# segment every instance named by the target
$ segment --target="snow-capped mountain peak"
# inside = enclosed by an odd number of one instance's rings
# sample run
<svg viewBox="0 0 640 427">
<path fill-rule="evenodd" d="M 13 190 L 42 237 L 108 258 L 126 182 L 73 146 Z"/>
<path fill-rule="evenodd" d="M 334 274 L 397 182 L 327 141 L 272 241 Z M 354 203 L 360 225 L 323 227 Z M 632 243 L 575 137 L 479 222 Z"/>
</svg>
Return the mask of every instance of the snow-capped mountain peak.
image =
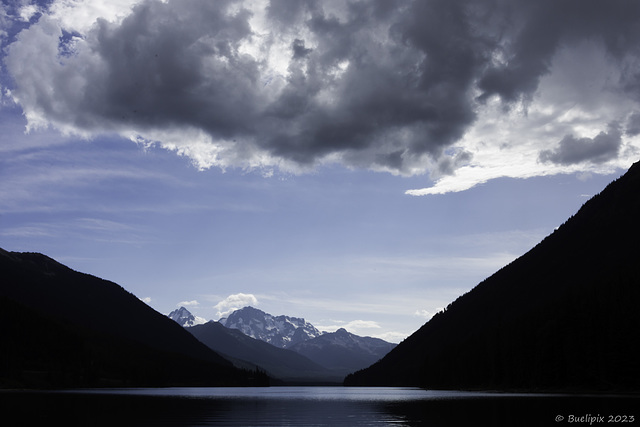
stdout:
<svg viewBox="0 0 640 427">
<path fill-rule="evenodd" d="M 249 306 L 235 311 L 225 318 L 221 318 L 219 322 L 228 328 L 237 329 L 250 337 L 264 341 L 281 348 L 287 348 L 297 343 L 305 341 L 320 336 L 322 333 L 303 318 L 290 317 L 283 315 L 275 316 Z"/>
<path fill-rule="evenodd" d="M 179 307 L 181 308 L 175 310 L 168 314 L 168 317 L 184 327 L 188 327 L 200 324 L 203 324 L 207 322 L 206 319 L 199 317 L 195 316 L 191 313 L 184 307 Z"/>
</svg>

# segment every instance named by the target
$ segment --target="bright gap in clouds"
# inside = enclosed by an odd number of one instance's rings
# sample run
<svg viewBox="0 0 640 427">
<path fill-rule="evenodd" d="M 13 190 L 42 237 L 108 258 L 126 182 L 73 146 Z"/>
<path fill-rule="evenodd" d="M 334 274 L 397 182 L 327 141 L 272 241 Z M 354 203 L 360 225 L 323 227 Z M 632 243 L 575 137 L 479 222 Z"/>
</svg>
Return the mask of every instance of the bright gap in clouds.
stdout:
<svg viewBox="0 0 640 427">
<path fill-rule="evenodd" d="M 487 102 L 478 112 L 477 122 L 458 143 L 458 149 L 471 154 L 471 160 L 451 174 L 440 177 L 431 188 L 408 190 L 406 194 L 417 196 L 462 191 L 500 177 L 522 178 L 586 172 L 607 175 L 628 167 L 640 157 L 640 141 L 636 128 L 637 114 L 637 100 L 612 86 L 622 80 L 624 71 L 607 60 L 607 53 L 601 41 L 587 40 L 572 46 L 560 48 L 553 57 L 550 73 L 542 76 L 534 99 L 522 107 L 508 110 L 496 99 Z"/>
</svg>

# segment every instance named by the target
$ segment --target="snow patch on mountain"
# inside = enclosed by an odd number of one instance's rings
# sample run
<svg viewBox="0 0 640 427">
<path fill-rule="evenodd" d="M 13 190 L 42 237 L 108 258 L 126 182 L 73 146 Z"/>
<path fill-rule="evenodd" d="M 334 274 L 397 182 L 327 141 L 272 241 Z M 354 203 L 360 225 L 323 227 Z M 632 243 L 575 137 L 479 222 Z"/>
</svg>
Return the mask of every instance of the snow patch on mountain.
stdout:
<svg viewBox="0 0 640 427">
<path fill-rule="evenodd" d="M 318 337 L 323 334 L 310 323 L 303 318 L 290 317 L 283 315 L 275 316 L 249 306 L 235 311 L 228 316 L 219 320 L 220 323 L 229 328 L 236 329 L 253 338 L 267 342 L 277 347 L 286 348 L 301 342 Z"/>
<path fill-rule="evenodd" d="M 168 317 L 184 327 L 188 327 L 196 325 L 203 324 L 207 322 L 207 320 L 201 317 L 195 316 L 191 313 L 184 307 L 179 307 L 181 308 L 175 310 L 168 314 Z"/>
</svg>

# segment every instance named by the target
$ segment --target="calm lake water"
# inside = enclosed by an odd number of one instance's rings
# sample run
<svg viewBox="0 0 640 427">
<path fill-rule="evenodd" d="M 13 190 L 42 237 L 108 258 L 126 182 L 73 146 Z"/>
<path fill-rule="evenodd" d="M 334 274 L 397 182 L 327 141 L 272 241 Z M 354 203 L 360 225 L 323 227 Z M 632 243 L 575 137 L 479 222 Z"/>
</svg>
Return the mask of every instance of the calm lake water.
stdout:
<svg viewBox="0 0 640 427">
<path fill-rule="evenodd" d="M 485 393 L 446 391 L 432 391 L 413 388 L 351 387 L 270 387 L 266 388 L 182 388 L 93 390 L 0 392 L 0 411 L 3 425 L 10 426 L 54 425 L 77 426 L 382 426 L 513 426 L 612 425 L 616 424 L 640 425 L 640 397 L 626 396 L 591 396 Z"/>
</svg>

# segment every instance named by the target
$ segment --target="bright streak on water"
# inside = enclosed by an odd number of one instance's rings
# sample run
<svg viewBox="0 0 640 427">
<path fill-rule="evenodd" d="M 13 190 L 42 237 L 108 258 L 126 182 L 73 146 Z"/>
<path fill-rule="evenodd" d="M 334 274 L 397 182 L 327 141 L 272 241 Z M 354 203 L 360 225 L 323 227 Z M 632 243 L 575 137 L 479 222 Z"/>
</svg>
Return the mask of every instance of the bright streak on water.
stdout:
<svg viewBox="0 0 640 427">
<path fill-rule="evenodd" d="M 57 391 L 0 391 L 0 407 L 7 420 L 16 417 L 24 421 L 24 425 L 133 426 L 169 426 L 173 427 L 218 426 L 459 426 L 515 426 L 562 425 L 557 420 L 559 416 L 566 420 L 570 415 L 599 414 L 635 415 L 635 420 L 640 421 L 640 396 L 589 396 L 554 394 L 529 394 L 425 390 L 417 388 L 379 387 L 294 387 L 232 388 L 156 388 L 92 389 Z"/>
</svg>

